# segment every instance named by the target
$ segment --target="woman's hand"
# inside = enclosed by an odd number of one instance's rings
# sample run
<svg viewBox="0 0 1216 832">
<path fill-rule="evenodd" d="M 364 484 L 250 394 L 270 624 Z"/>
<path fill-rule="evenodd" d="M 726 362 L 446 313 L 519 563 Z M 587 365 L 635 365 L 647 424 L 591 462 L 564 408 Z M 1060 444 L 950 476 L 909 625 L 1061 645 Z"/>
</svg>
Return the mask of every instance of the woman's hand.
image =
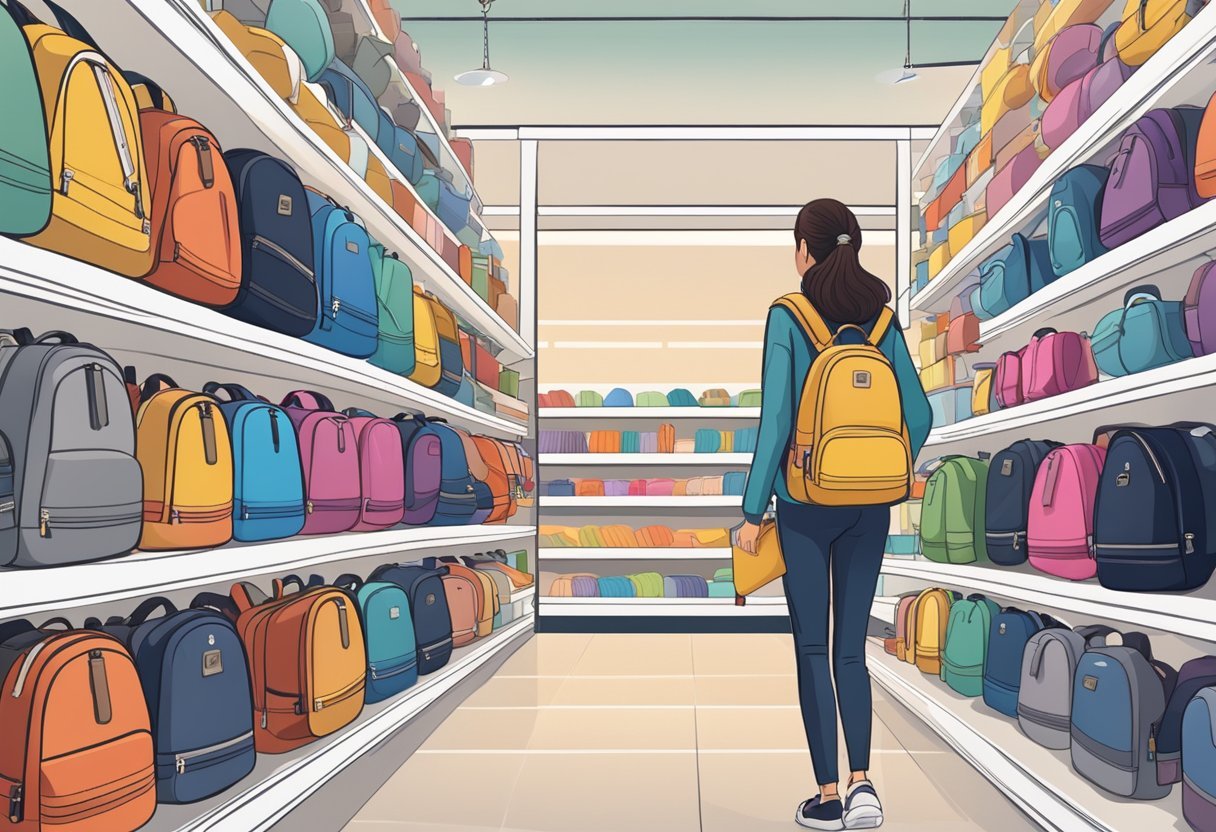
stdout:
<svg viewBox="0 0 1216 832">
<path fill-rule="evenodd" d="M 760 530 L 760 526 L 756 524 L 745 521 L 738 531 L 737 538 L 738 544 L 741 549 L 749 554 L 755 555 L 757 551 L 757 547 Z"/>
</svg>

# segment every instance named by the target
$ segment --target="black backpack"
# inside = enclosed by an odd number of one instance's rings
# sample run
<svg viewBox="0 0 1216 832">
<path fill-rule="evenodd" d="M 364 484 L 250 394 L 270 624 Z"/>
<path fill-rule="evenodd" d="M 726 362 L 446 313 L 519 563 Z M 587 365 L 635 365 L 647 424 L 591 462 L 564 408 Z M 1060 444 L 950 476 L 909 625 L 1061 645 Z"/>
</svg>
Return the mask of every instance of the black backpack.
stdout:
<svg viewBox="0 0 1216 832">
<path fill-rule="evenodd" d="M 1027 559 L 1026 541 L 1030 500 L 1038 468 L 1050 451 L 1061 445 L 1051 441 L 1020 440 L 997 453 L 990 462 L 987 480 L 985 509 L 986 545 L 989 558 L 994 564 L 1010 566 L 1024 563 Z"/>
</svg>

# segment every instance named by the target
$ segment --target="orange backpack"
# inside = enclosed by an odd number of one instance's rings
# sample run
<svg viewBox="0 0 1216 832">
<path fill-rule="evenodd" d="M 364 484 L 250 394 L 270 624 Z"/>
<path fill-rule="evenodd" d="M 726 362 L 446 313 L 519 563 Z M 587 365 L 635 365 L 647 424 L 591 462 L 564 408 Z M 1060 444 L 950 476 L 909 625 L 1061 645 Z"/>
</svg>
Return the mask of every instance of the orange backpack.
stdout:
<svg viewBox="0 0 1216 832">
<path fill-rule="evenodd" d="M 509 443 L 483 436 L 477 436 L 473 438 L 488 469 L 488 474 L 485 481 L 494 495 L 494 508 L 486 523 L 501 523 L 515 515 L 518 509 L 518 500 L 523 497 L 526 480 L 522 455 Z M 604 487 L 600 481 L 598 494 L 602 496 Z M 580 496 L 582 487 L 580 482 Z"/>
<path fill-rule="evenodd" d="M 227 426 L 217 401 L 211 396 L 180 389 L 170 377 L 156 373 L 147 379 L 141 389 L 141 404 L 137 414 L 136 457 L 143 470 L 144 482 L 143 532 L 137 548 L 155 550 L 201 548 L 223 545 L 232 537 L 233 487 L 233 458 Z"/>
<path fill-rule="evenodd" d="M 621 432 L 614 430 L 595 430 L 589 434 L 589 449 L 591 453 L 612 453 L 616 454 L 621 452 Z"/>
<path fill-rule="evenodd" d="M 115 637 L 94 631 L 35 629 L 28 621 L 19 620 L 0 625 L 0 787 L 1 826 L 8 831 L 29 832 L 53 828 L 84 832 L 108 832 L 137 829 L 152 817 L 156 805 L 154 752 L 148 711 L 136 668 L 126 648 Z"/>
<path fill-rule="evenodd" d="M 140 110 L 140 123 L 151 198 L 151 239 L 157 260 L 145 280 L 166 291 L 201 304 L 217 307 L 227 306 L 236 298 L 241 282 L 242 260 L 235 190 L 215 136 L 195 120 L 177 114 L 171 102 L 154 82 L 128 73 L 128 79 L 146 88 L 153 106 Z"/>
<path fill-rule="evenodd" d="M 638 529 L 636 534 L 639 546 L 646 548 L 667 548 L 673 546 L 675 539 L 675 534 L 669 527 L 658 525 L 653 525 Z"/>
<path fill-rule="evenodd" d="M 484 605 L 484 589 L 479 579 L 452 572 L 449 565 L 445 564 L 449 572 L 442 577 L 451 623 L 453 647 L 462 647 L 472 642 L 478 637 L 479 615 Z"/>
<path fill-rule="evenodd" d="M 230 599 L 206 592 L 195 599 L 195 605 L 213 606 L 234 621 L 248 658 L 253 693 L 255 746 L 258 753 L 284 753 L 341 729 L 359 716 L 364 702 L 367 656 L 357 602 L 346 591 L 330 586 L 306 586 L 298 576 L 291 576 L 273 581 L 273 596 L 268 596 L 250 582 L 233 585 Z M 286 593 L 287 586 L 298 586 L 298 592 Z"/>
<path fill-rule="evenodd" d="M 457 562 L 445 559 L 434 563 L 436 567 L 447 567 L 450 576 L 462 577 L 476 584 L 478 588 L 476 595 L 475 635 L 478 639 L 492 634 L 494 619 L 501 611 L 501 601 L 496 584 L 490 576 Z"/>
</svg>

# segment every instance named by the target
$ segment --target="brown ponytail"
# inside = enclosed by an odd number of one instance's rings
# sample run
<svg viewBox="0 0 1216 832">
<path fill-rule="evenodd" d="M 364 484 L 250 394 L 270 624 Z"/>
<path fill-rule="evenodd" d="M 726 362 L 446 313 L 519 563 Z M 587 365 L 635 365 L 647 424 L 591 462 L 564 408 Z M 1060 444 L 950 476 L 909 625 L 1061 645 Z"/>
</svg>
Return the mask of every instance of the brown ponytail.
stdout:
<svg viewBox="0 0 1216 832">
<path fill-rule="evenodd" d="M 837 200 L 824 198 L 807 203 L 799 212 L 794 229 L 795 243 L 805 242 L 816 263 L 803 275 L 801 290 L 823 316 L 832 322 L 862 324 L 874 319 L 891 299 L 890 289 L 884 281 L 863 269 L 859 261 L 862 233 L 856 217 L 849 208 Z"/>
</svg>

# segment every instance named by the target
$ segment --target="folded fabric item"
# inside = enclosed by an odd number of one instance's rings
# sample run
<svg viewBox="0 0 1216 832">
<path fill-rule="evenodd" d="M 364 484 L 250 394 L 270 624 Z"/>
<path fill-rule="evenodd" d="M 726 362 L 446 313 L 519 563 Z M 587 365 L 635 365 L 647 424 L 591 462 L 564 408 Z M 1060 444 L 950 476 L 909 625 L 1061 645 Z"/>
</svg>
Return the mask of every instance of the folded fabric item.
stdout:
<svg viewBox="0 0 1216 832">
<path fill-rule="evenodd" d="M 731 396 L 725 389 L 717 388 L 705 390 L 699 399 L 699 405 L 703 407 L 727 407 L 731 406 Z"/>
<path fill-rule="evenodd" d="M 732 567 L 724 567 L 716 570 L 708 587 L 708 597 L 734 597 L 736 593 L 733 581 L 733 571 Z"/>
<path fill-rule="evenodd" d="M 623 496 L 628 496 L 630 484 L 628 480 L 605 480 L 604 485 L 605 495 L 610 497 Z"/>
<path fill-rule="evenodd" d="M 670 479 L 651 479 L 646 481 L 646 489 L 645 494 L 648 496 L 672 496 L 674 485 L 674 481 Z"/>
<path fill-rule="evenodd" d="M 602 407 L 604 403 L 604 396 L 594 391 L 586 390 L 580 392 L 576 399 L 576 407 Z"/>
<path fill-rule="evenodd" d="M 627 577 L 612 576 L 599 578 L 599 593 L 600 597 L 635 597 L 635 592 L 633 582 Z"/>
<path fill-rule="evenodd" d="M 648 391 L 637 394 L 635 405 L 637 407 L 668 407 L 668 400 L 666 395 L 660 392 L 654 391 Z"/>
<path fill-rule="evenodd" d="M 673 452 L 683 454 L 694 453 L 696 450 L 696 444 L 694 439 L 675 439 L 673 447 Z"/>
<path fill-rule="evenodd" d="M 596 479 L 581 479 L 576 482 L 576 495 L 582 497 L 596 497 L 605 495 L 604 481 Z"/>
<path fill-rule="evenodd" d="M 591 431 L 588 440 L 589 453 L 622 453 L 622 435 L 620 431 L 603 430 Z"/>
<path fill-rule="evenodd" d="M 698 400 L 689 390 L 682 388 L 675 388 L 667 394 L 668 407 L 694 407 L 698 406 Z"/>
<path fill-rule="evenodd" d="M 568 391 L 562 390 L 549 391 L 547 395 L 550 403 L 546 406 L 560 408 L 575 407 L 575 401 L 573 397 Z"/>
<path fill-rule="evenodd" d="M 754 453 L 758 440 L 758 428 L 735 429 L 733 441 L 733 451 L 736 453 Z"/>
<path fill-rule="evenodd" d="M 747 478 L 747 473 L 743 472 L 729 472 L 723 476 L 723 494 L 731 496 L 741 496 L 744 494 Z"/>
<path fill-rule="evenodd" d="M 720 431 L 720 441 L 719 452 L 728 453 L 733 452 L 734 442 L 734 431 Z"/>
<path fill-rule="evenodd" d="M 762 391 L 758 389 L 743 390 L 733 398 L 734 405 L 738 407 L 760 407 L 762 402 Z"/>
<path fill-rule="evenodd" d="M 659 452 L 659 437 L 657 432 L 644 432 L 640 434 L 640 453 L 651 454 Z"/>
<path fill-rule="evenodd" d="M 571 583 L 572 597 L 600 597 L 600 588 L 599 579 L 591 575 L 577 575 L 572 577 Z"/>
<path fill-rule="evenodd" d="M 629 496 L 644 496 L 646 493 L 648 484 L 648 480 L 643 478 L 632 481 L 629 486 Z"/>
<path fill-rule="evenodd" d="M 578 530 L 578 543 L 579 547 L 596 548 L 604 547 L 605 545 L 599 526 L 589 525 L 583 527 Z"/>
<path fill-rule="evenodd" d="M 648 548 L 666 548 L 671 546 L 674 538 L 672 530 L 665 526 L 653 525 L 638 529 L 636 535 L 639 545 Z"/>
<path fill-rule="evenodd" d="M 630 407 L 634 406 L 633 396 L 629 391 L 622 388 L 615 388 L 604 397 L 603 404 L 606 407 Z"/>
<path fill-rule="evenodd" d="M 661 425 L 657 434 L 658 448 L 658 452 L 663 453 L 670 453 L 675 450 L 676 434 L 674 425 L 666 423 Z"/>
<path fill-rule="evenodd" d="M 567 497 L 575 495 L 575 485 L 573 481 L 568 479 L 550 481 L 544 485 L 544 492 L 547 496 L 558 497 Z"/>
<path fill-rule="evenodd" d="M 622 431 L 621 436 L 620 453 L 639 453 L 641 449 L 639 432 L 635 431 Z"/>
<path fill-rule="evenodd" d="M 690 533 L 696 542 L 695 546 L 699 548 L 725 548 L 730 546 L 729 530 L 720 528 L 716 529 L 680 530 L 680 533 Z"/>
<path fill-rule="evenodd" d="M 655 572 L 647 572 L 631 575 L 629 577 L 634 586 L 636 597 L 655 598 L 663 597 L 664 589 L 664 580 L 662 574 Z"/>
<path fill-rule="evenodd" d="M 713 429 L 698 429 L 695 434 L 694 445 L 694 451 L 697 453 L 716 453 L 721 450 L 722 438 L 721 432 Z"/>
<path fill-rule="evenodd" d="M 578 530 L 571 527 L 542 525 L 539 529 L 539 545 L 548 548 L 561 548 L 576 547 L 580 544 Z"/>
<path fill-rule="evenodd" d="M 624 525 L 612 525 L 601 528 L 600 535 L 603 541 L 603 546 L 610 548 L 635 548 L 640 545 L 637 535 L 631 527 Z"/>
<path fill-rule="evenodd" d="M 573 454 L 584 454 L 589 452 L 589 448 L 587 434 L 580 431 L 569 431 L 541 430 L 538 442 L 539 453 L 546 454 L 564 453 Z"/>
<path fill-rule="evenodd" d="M 708 597 L 708 584 L 704 577 L 694 575 L 677 575 L 664 577 L 664 596 L 670 598 L 701 598 Z"/>
</svg>

